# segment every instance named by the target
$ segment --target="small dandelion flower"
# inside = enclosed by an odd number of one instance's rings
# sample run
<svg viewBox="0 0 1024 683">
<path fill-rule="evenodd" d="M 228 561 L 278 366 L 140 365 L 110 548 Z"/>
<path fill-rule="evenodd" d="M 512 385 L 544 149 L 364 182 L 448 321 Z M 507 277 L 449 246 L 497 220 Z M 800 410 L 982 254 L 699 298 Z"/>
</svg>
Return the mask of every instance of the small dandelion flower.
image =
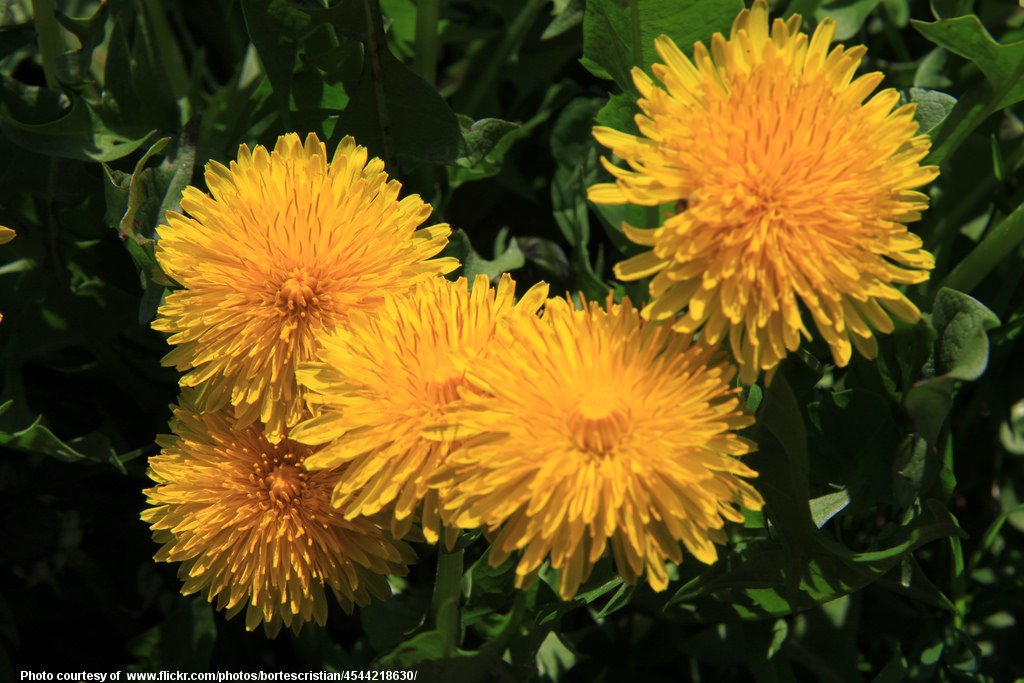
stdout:
<svg viewBox="0 0 1024 683">
<path fill-rule="evenodd" d="M 452 270 L 459 264 L 453 259 L 431 259 L 445 246 L 450 230 L 444 223 L 417 231 L 432 209 L 415 194 L 398 201 L 400 184 L 388 179 L 380 159 L 367 160 L 367 151 L 348 137 L 342 140 L 329 164 L 324 144 L 311 133 L 303 143 L 295 133 L 280 137 L 272 153 L 260 145 L 251 151 L 244 144 L 230 168 L 211 161 L 205 176 L 211 195 L 189 186 L 181 202 L 186 215 L 168 213 L 168 224 L 160 227 L 156 255 L 164 271 L 183 287 L 167 296 L 152 327 L 172 334 L 167 341 L 177 346 L 163 361 L 183 372 L 182 387 L 202 386 L 195 398 L 200 411 L 214 411 L 230 403 L 241 426 L 258 421 L 266 423 L 266 438 L 276 442 L 299 420 L 305 407 L 293 373 L 299 362 L 313 359 L 319 338 L 342 322 L 351 311 L 379 306 L 384 292 L 405 290 L 419 279 Z"/>
<path fill-rule="evenodd" d="M 149 459 L 149 475 L 157 485 L 145 491 L 149 506 L 141 516 L 152 528 L 154 540 L 163 545 L 154 559 L 182 563 L 178 574 L 184 582 L 182 594 L 201 593 L 230 617 L 245 609 L 245 628 L 253 630 L 262 622 L 267 635 L 274 637 L 283 625 L 298 631 L 305 622 L 325 623 L 328 608 L 324 588 L 329 587 L 345 610 L 390 595 L 386 574 L 404 575 L 416 556 L 405 543 L 392 541 L 378 524 L 368 518 L 346 520 L 330 507 L 331 490 L 345 477 L 341 468 L 309 472 L 303 463 L 316 449 L 285 439 L 275 444 L 266 439 L 259 424 L 237 429 L 226 412 L 199 415 L 188 404 L 176 409 L 172 436 L 161 438 L 162 453 Z"/>
<path fill-rule="evenodd" d="M 530 581 L 546 558 L 559 573 L 559 593 L 570 600 L 610 545 L 618 571 L 631 584 L 644 573 L 654 590 L 663 590 L 669 581 L 664 563 L 683 561 L 683 548 L 704 564 L 717 559 L 716 544 L 726 544 L 724 521 L 743 521 L 739 506 L 760 510 L 763 498 L 743 479 L 757 474 L 736 458 L 750 452 L 754 444 L 734 433 L 754 421 L 741 408 L 730 382 L 736 371 L 718 350 L 690 343 L 690 337 L 644 321 L 628 301 L 603 308 L 594 302 L 580 312 L 564 299 L 549 300 L 542 318 L 525 318 L 508 327 L 504 354 L 491 356 L 471 368 L 466 379 L 480 390 L 464 393 L 460 409 L 450 415 L 464 443 L 429 482 L 444 491 L 442 520 L 462 528 L 486 527 L 492 537 L 490 560 L 494 566 L 521 550 L 516 572 L 518 586 Z"/>
<path fill-rule="evenodd" d="M 810 38 L 799 31 L 801 18 L 776 19 L 769 30 L 767 4 L 759 0 L 738 15 L 728 39 L 716 33 L 709 49 L 697 42 L 692 63 L 667 36 L 655 41 L 663 63 L 652 66 L 661 87 L 639 69 L 632 72 L 640 96 L 639 137 L 597 126 L 594 137 L 630 165 L 629 171 L 604 162 L 617 181 L 592 187 L 588 198 L 597 203 L 629 203 L 651 206 L 674 202 L 678 210 L 657 229 L 624 228 L 629 239 L 651 249 L 616 265 L 619 279 L 634 280 L 653 275 L 645 319 L 670 320 L 681 333 L 702 330 L 703 341 L 715 345 L 727 336 L 744 383 L 754 382 L 761 371 L 770 371 L 809 334 L 800 310 L 803 304 L 839 366 L 847 365 L 854 347 L 869 359 L 878 352 L 874 333 L 893 330 L 891 316 L 914 323 L 921 313 L 893 284 L 925 282 L 935 261 L 905 224 L 918 220 L 929 199 L 916 190 L 938 176 L 937 167 L 920 165 L 931 144 L 913 120 L 914 105 L 898 106 L 899 93 L 888 89 L 871 96 L 884 77 L 879 72 L 853 77 L 866 51 L 863 47 L 828 49 L 836 25 L 825 18 Z"/>
<path fill-rule="evenodd" d="M 482 274 L 469 292 L 465 278 L 452 282 L 439 277 L 424 281 L 408 294 L 390 296 L 379 312 L 351 317 L 350 323 L 325 340 L 319 362 L 302 365 L 298 376 L 312 403 L 320 405 L 321 414 L 296 427 L 292 437 L 309 444 L 325 444 L 306 464 L 311 468 L 346 466 L 346 475 L 336 486 L 333 503 L 349 520 L 387 508 L 393 510 L 395 536 L 402 536 L 410 529 L 414 513 L 422 510 L 422 528 L 428 541 L 437 542 L 439 531 L 437 491 L 428 488 L 426 481 L 444 461 L 452 445 L 453 434 L 444 427 L 447 412 L 466 389 L 465 372 L 485 357 L 504 353 L 494 340 L 501 325 L 533 317 L 547 295 L 547 285 L 535 285 L 516 304 L 514 281 L 505 274 L 494 289 Z"/>
</svg>

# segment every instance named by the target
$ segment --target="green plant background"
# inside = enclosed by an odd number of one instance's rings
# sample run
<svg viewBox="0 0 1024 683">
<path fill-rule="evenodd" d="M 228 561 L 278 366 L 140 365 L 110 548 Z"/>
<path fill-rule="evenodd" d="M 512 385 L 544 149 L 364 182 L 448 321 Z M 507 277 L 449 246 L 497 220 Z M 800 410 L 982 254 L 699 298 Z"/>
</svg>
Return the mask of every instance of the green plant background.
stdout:
<svg viewBox="0 0 1024 683">
<path fill-rule="evenodd" d="M 628 70 L 654 61 L 653 37 L 665 32 L 683 46 L 728 28 L 742 0 L 360 0 L 214 0 L 188 3 L 169 0 L 15 0 L 0 4 L 0 222 L 19 234 L 0 250 L 0 613 L 0 679 L 24 669 L 337 670 L 375 666 L 417 668 L 422 680 L 822 680 L 1009 680 L 1024 675 L 1024 543 L 1024 352 L 1024 252 L 1024 121 L 1024 11 L 1006 0 L 798 0 L 772 6 L 778 16 L 800 11 L 811 26 L 829 15 L 838 21 L 838 39 L 869 46 L 866 70 L 879 70 L 918 107 L 918 120 L 934 139 L 932 161 L 943 165 L 928 214 L 914 227 L 939 261 L 931 281 L 908 291 L 926 319 L 882 339 L 879 360 L 834 368 L 822 343 L 812 343 L 788 360 L 770 388 L 752 387 L 746 401 L 758 414 L 756 467 L 767 507 L 730 531 L 734 542 L 713 568 L 685 561 L 666 593 L 621 585 L 606 561 L 573 602 L 560 602 L 544 576 L 527 592 L 512 591 L 512 564 L 489 568 L 484 540 L 467 537 L 463 566 L 442 557 L 436 595 L 437 551 L 421 545 L 419 564 L 390 600 L 347 615 L 333 607 L 327 626 L 269 639 L 215 613 L 203 599 L 180 597 L 175 568 L 150 561 L 156 549 L 139 517 L 154 436 L 165 431 L 177 377 L 158 363 L 167 345 L 148 325 L 168 283 L 153 259 L 154 228 L 208 159 L 228 161 L 242 142 L 270 144 L 284 131 L 315 132 L 332 143 L 352 133 L 457 230 L 448 251 L 464 260 L 463 274 L 510 272 L 523 284 L 547 279 L 553 291 L 644 298 L 645 286 L 614 284 L 610 266 L 635 251 L 617 225 L 653 225 L 658 211 L 587 204 L 584 189 L 603 175 L 590 131 L 595 121 L 629 130 L 635 106 Z"/>
</svg>

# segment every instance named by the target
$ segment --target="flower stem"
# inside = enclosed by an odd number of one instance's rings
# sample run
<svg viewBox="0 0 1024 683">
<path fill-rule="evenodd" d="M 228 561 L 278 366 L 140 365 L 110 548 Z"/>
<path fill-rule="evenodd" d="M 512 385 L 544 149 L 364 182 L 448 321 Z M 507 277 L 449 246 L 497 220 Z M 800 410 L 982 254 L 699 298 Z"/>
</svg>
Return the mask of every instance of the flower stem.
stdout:
<svg viewBox="0 0 1024 683">
<path fill-rule="evenodd" d="M 38 45 L 42 63 L 46 85 L 50 89 L 59 89 L 59 82 L 56 75 L 55 62 L 56 58 L 66 50 L 55 15 L 55 5 L 54 0 L 32 0 L 32 5 Z"/>
<path fill-rule="evenodd" d="M 367 37 L 366 50 L 371 72 L 379 126 L 381 130 L 383 160 L 389 173 L 393 176 L 398 175 L 398 169 L 391 145 L 391 127 L 384 87 L 383 64 L 384 57 L 383 52 L 387 49 L 383 26 L 383 18 L 378 0 L 363 0 L 367 24 Z"/>
<path fill-rule="evenodd" d="M 478 108 L 488 93 L 494 90 L 496 81 L 501 70 L 514 50 L 521 44 L 532 25 L 537 14 L 548 0 L 528 0 L 510 25 L 503 39 L 493 53 L 476 82 L 475 86 L 469 95 L 463 108 L 464 112 L 473 115 L 478 115 Z"/>
<path fill-rule="evenodd" d="M 1015 249 L 1024 239 L 1024 204 L 1022 204 L 990 231 L 988 235 L 952 270 L 940 286 L 968 293 L 972 290 L 1005 258 L 1013 253 Z"/>
<path fill-rule="evenodd" d="M 435 629 L 442 635 L 442 655 L 447 658 L 455 655 L 461 636 L 460 609 L 462 586 L 464 550 L 460 548 L 450 551 L 446 550 L 442 542 L 438 547 L 438 559 L 437 572 L 432 604 Z"/>
<path fill-rule="evenodd" d="M 431 87 L 436 87 L 436 70 L 438 50 L 438 23 L 440 15 L 440 0 L 418 0 L 416 17 L 415 36 L 416 51 L 414 63 L 414 69 Z"/>
<path fill-rule="evenodd" d="M 639 0 L 629 0 L 631 20 L 631 38 L 633 58 L 634 65 L 639 68 L 643 68 L 642 34 L 641 34 L 639 14 Z"/>
</svg>

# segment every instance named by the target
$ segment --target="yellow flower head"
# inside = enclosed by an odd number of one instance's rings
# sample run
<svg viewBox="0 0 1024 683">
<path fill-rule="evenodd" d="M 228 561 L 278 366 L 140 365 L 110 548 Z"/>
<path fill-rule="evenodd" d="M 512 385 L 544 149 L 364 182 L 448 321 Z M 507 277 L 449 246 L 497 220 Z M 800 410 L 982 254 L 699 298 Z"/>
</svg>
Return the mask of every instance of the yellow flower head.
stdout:
<svg viewBox="0 0 1024 683">
<path fill-rule="evenodd" d="M 422 526 L 427 541 L 436 542 L 439 534 L 437 491 L 428 490 L 426 481 L 445 460 L 451 447 L 451 434 L 444 427 L 447 411 L 465 390 L 465 372 L 487 357 L 505 353 L 493 340 L 504 322 L 516 325 L 533 317 L 547 295 L 547 285 L 536 285 L 516 304 L 514 297 L 515 283 L 505 274 L 494 289 L 482 274 L 469 292 L 465 278 L 453 283 L 438 276 L 422 282 L 409 294 L 389 296 L 380 312 L 351 317 L 350 323 L 325 340 L 320 361 L 300 367 L 299 378 L 313 403 L 322 404 L 321 415 L 299 425 L 292 436 L 308 444 L 327 444 L 306 463 L 312 469 L 347 464 L 346 475 L 335 488 L 333 503 L 348 520 L 393 507 L 394 535 L 403 536 L 411 526 L 414 513 L 422 507 Z"/>
<path fill-rule="evenodd" d="M 154 540 L 162 544 L 155 560 L 182 563 L 179 571 L 185 596 L 199 592 L 231 616 L 246 608 L 246 628 L 252 630 L 262 622 L 268 635 L 275 636 L 283 623 L 297 632 L 307 620 L 323 625 L 328 614 L 324 588 L 328 585 L 345 610 L 368 603 L 371 595 L 384 599 L 390 593 L 385 574 L 404 575 L 416 556 L 406 544 L 389 540 L 378 524 L 369 519 L 346 520 L 329 506 L 332 488 L 344 477 L 342 469 L 308 472 L 303 463 L 315 450 L 286 439 L 272 445 L 265 437 L 259 424 L 237 430 L 225 412 L 200 415 L 185 405 L 176 409 L 172 428 L 176 435 L 161 438 L 162 453 L 149 459 L 149 475 L 158 485 L 145 491 L 150 506 L 141 516 L 152 527 Z"/>
<path fill-rule="evenodd" d="M 629 171 L 604 163 L 617 182 L 592 186 L 588 198 L 597 203 L 676 204 L 676 212 L 655 230 L 623 226 L 630 240 L 652 249 L 616 265 L 616 275 L 626 281 L 655 275 L 650 284 L 651 303 L 642 311 L 645 319 L 671 320 L 678 331 L 702 331 L 703 341 L 715 345 L 727 336 L 746 384 L 754 381 L 761 370 L 770 371 L 809 334 L 802 318 L 801 301 L 840 367 L 850 361 L 851 345 L 868 358 L 878 351 L 873 333 L 892 331 L 891 315 L 913 323 L 921 313 L 893 284 L 924 282 L 935 261 L 903 224 L 918 220 L 929 198 L 915 190 L 937 177 L 937 167 L 919 165 L 931 145 L 913 120 L 913 105 L 898 106 L 898 92 L 888 89 L 869 97 L 883 79 L 881 72 L 852 78 L 866 50 L 862 47 L 828 49 L 836 24 L 825 18 L 811 37 L 799 32 L 800 16 L 775 20 L 769 33 L 767 4 L 759 0 L 738 15 L 728 39 L 716 33 L 709 50 L 697 42 L 692 63 L 667 36 L 655 41 L 663 63 L 652 66 L 661 87 L 637 68 L 632 74 L 640 96 L 639 137 L 597 126 L 594 137 L 630 165 Z"/>
<path fill-rule="evenodd" d="M 630 583 L 643 573 L 656 591 L 667 587 L 666 561 L 681 562 L 683 545 L 698 560 L 709 564 L 717 559 L 715 543 L 726 543 L 723 521 L 743 521 L 738 505 L 759 510 L 763 499 L 743 478 L 757 475 L 735 457 L 749 452 L 754 445 L 732 431 L 752 424 L 728 383 L 736 372 L 719 351 L 690 343 L 690 337 L 644 321 L 628 301 L 603 308 L 594 302 L 580 312 L 565 300 L 549 300 L 542 318 L 529 317 L 508 328 L 509 340 L 502 355 L 493 355 L 471 367 L 468 379 L 481 391 L 464 394 L 463 408 L 453 415 L 464 443 L 430 482 L 443 491 L 442 519 L 462 528 L 486 527 L 493 536 L 490 560 L 496 566 L 516 551 L 523 551 L 516 570 L 519 586 L 530 580 L 546 557 L 559 572 L 559 592 L 564 599 L 572 598 L 610 544 L 619 573 Z"/>
<path fill-rule="evenodd" d="M 156 255 L 164 271 L 183 287 L 167 296 L 152 327 L 170 333 L 169 343 L 178 345 L 164 360 L 184 373 L 183 387 L 203 385 L 196 398 L 199 409 L 210 412 L 230 403 L 240 424 L 266 423 L 266 438 L 275 443 L 302 417 L 303 401 L 294 376 L 296 364 L 313 358 L 319 339 L 354 311 L 379 306 L 384 292 L 404 290 L 423 277 L 452 270 L 459 264 L 453 259 L 428 260 L 444 247 L 451 229 L 445 224 L 417 230 L 432 210 L 416 194 L 399 201 L 400 183 L 388 180 L 380 159 L 367 160 L 367 151 L 348 137 L 341 141 L 330 164 L 323 144 L 311 133 L 303 143 L 296 134 L 280 136 L 274 149 L 240 147 L 237 161 L 226 167 L 212 160 L 205 169 L 210 196 L 191 186 L 184 191 L 182 206 L 189 216 L 169 212 L 168 225 L 160 227 Z"/>
</svg>

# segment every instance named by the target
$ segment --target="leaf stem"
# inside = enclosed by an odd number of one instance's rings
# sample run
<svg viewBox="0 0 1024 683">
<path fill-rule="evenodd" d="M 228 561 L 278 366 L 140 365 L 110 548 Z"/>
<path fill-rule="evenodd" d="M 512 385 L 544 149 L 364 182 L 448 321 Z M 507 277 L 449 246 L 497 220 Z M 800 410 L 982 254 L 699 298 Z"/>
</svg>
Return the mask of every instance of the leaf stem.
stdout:
<svg viewBox="0 0 1024 683">
<path fill-rule="evenodd" d="M 528 0 L 508 28 L 503 39 L 493 53 L 491 58 L 486 64 L 473 89 L 466 100 L 464 111 L 470 114 L 477 114 L 480 105 L 486 96 L 493 88 L 501 70 L 515 49 L 521 44 L 532 25 L 537 14 L 548 0 Z"/>
<path fill-rule="evenodd" d="M 643 68 L 642 34 L 641 35 L 639 12 L 639 0 L 629 0 L 631 24 L 631 39 L 634 67 Z"/>
<path fill-rule="evenodd" d="M 383 18 L 378 0 L 363 0 L 367 25 L 367 36 L 366 51 L 370 66 L 379 125 L 381 132 L 383 159 L 389 174 L 393 176 L 398 174 L 397 161 L 393 154 L 391 142 L 391 127 L 384 85 L 383 66 L 383 51 L 387 49 L 383 26 Z"/>
<path fill-rule="evenodd" d="M 441 542 L 438 547 L 438 559 L 437 572 L 432 604 L 435 627 L 442 637 L 442 655 L 447 658 L 455 655 L 461 637 L 460 606 L 462 587 L 464 549 L 459 548 L 449 552 Z"/>
<path fill-rule="evenodd" d="M 60 87 L 55 68 L 55 60 L 65 51 L 65 47 L 60 28 L 55 15 L 55 5 L 54 0 L 32 0 L 33 12 L 39 50 L 47 88 L 56 90 Z"/>
<path fill-rule="evenodd" d="M 1022 204 L 992 229 L 986 237 L 955 267 L 943 281 L 940 286 L 967 293 L 974 289 L 1002 260 L 1013 253 L 1015 249 L 1024 239 L 1024 204 Z"/>
<path fill-rule="evenodd" d="M 952 599 L 956 609 L 954 620 L 954 626 L 957 631 L 963 630 L 967 607 L 966 585 L 967 581 L 961 542 L 956 536 L 951 536 L 949 540 L 951 552 L 951 587 Z"/>
<path fill-rule="evenodd" d="M 415 36 L 416 51 L 414 63 L 414 69 L 431 87 L 436 87 L 436 70 L 438 55 L 438 23 L 440 15 L 440 0 L 418 0 L 416 17 Z"/>
</svg>

